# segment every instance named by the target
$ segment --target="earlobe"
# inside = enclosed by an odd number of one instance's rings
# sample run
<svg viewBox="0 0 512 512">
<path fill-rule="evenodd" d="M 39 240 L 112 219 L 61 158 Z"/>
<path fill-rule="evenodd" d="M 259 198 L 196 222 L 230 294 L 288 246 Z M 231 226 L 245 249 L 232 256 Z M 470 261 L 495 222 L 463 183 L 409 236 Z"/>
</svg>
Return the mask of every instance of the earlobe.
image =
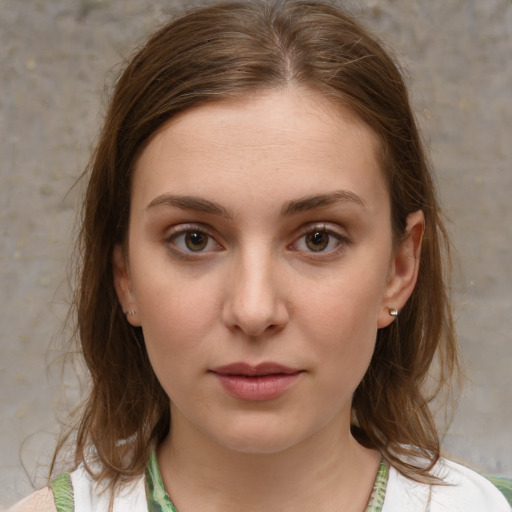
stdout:
<svg viewBox="0 0 512 512">
<path fill-rule="evenodd" d="M 386 327 L 394 321 L 412 293 L 416 284 L 419 270 L 422 240 L 425 227 L 424 213 L 420 210 L 411 214 L 407 217 L 406 226 L 404 237 L 395 251 L 390 268 L 390 273 L 386 289 L 378 319 L 378 328 Z"/>
<path fill-rule="evenodd" d="M 141 326 L 138 320 L 137 307 L 133 295 L 130 275 L 127 260 L 126 262 L 125 252 L 122 246 L 118 244 L 114 247 L 112 259 L 114 283 L 114 286 L 122 309 L 129 323 L 134 326 Z"/>
</svg>

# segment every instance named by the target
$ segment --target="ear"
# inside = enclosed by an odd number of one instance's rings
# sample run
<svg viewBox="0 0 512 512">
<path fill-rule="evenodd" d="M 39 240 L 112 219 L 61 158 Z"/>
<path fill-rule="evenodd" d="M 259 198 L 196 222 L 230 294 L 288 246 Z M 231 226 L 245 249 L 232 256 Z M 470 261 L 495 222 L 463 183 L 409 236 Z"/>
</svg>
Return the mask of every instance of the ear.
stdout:
<svg viewBox="0 0 512 512">
<path fill-rule="evenodd" d="M 126 316 L 128 322 L 133 326 L 140 326 L 138 311 L 136 302 L 133 296 L 132 290 L 132 286 L 128 263 L 124 249 L 119 243 L 114 247 L 112 260 L 115 289 L 122 309 Z"/>
<path fill-rule="evenodd" d="M 403 239 L 395 250 L 393 258 L 391 262 L 387 285 L 377 323 L 378 328 L 386 327 L 391 324 L 395 317 L 390 314 L 391 309 L 401 310 L 409 298 L 413 291 L 417 280 L 420 262 L 421 247 L 425 224 L 423 211 L 420 210 L 407 216 L 405 233 Z"/>
</svg>

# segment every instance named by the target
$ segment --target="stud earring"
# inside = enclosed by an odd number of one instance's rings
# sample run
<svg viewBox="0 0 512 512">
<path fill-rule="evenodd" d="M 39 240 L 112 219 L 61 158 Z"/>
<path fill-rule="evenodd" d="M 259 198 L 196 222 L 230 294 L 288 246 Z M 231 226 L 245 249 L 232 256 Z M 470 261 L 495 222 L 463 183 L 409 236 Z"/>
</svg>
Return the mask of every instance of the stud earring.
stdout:
<svg viewBox="0 0 512 512">
<path fill-rule="evenodd" d="M 397 317 L 398 315 L 398 309 L 394 308 L 389 308 L 389 314 L 394 317 Z"/>
<path fill-rule="evenodd" d="M 132 315 L 134 315 L 136 312 L 134 310 L 128 310 L 123 313 L 127 316 Z"/>
</svg>

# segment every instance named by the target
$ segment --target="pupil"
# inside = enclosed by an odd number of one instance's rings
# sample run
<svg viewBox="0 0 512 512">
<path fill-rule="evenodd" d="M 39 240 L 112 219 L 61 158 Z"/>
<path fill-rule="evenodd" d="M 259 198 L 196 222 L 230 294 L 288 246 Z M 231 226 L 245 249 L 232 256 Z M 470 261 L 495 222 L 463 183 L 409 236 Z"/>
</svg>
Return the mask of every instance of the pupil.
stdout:
<svg viewBox="0 0 512 512">
<path fill-rule="evenodd" d="M 191 250 L 196 251 L 204 249 L 207 243 L 207 237 L 203 234 L 199 232 L 192 232 L 187 234 L 185 240 L 187 247 Z"/>
<path fill-rule="evenodd" d="M 322 231 L 318 231 L 311 234 L 307 236 L 307 244 L 310 249 L 314 251 L 322 251 L 327 247 L 328 243 L 328 236 L 326 232 Z"/>
</svg>

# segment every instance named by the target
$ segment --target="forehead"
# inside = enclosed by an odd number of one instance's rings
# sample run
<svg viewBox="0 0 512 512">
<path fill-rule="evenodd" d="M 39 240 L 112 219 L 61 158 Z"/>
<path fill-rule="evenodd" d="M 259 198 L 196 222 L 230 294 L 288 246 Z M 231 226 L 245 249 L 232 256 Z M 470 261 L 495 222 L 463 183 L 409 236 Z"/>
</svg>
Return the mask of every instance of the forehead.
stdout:
<svg viewBox="0 0 512 512">
<path fill-rule="evenodd" d="M 348 109 L 332 102 L 317 93 L 292 88 L 280 91 L 265 91 L 233 100 L 210 103 L 184 112 L 169 121 L 155 133 L 136 162 L 133 189 L 134 198 L 148 201 L 161 192 L 189 193 L 192 188 L 196 194 L 243 194 L 268 196 L 270 191 L 278 188 L 292 196 L 306 195 L 315 192 L 324 193 L 335 188 L 358 189 L 366 195 L 382 194 L 384 179 L 379 163 L 379 140 L 369 127 Z"/>
</svg>

